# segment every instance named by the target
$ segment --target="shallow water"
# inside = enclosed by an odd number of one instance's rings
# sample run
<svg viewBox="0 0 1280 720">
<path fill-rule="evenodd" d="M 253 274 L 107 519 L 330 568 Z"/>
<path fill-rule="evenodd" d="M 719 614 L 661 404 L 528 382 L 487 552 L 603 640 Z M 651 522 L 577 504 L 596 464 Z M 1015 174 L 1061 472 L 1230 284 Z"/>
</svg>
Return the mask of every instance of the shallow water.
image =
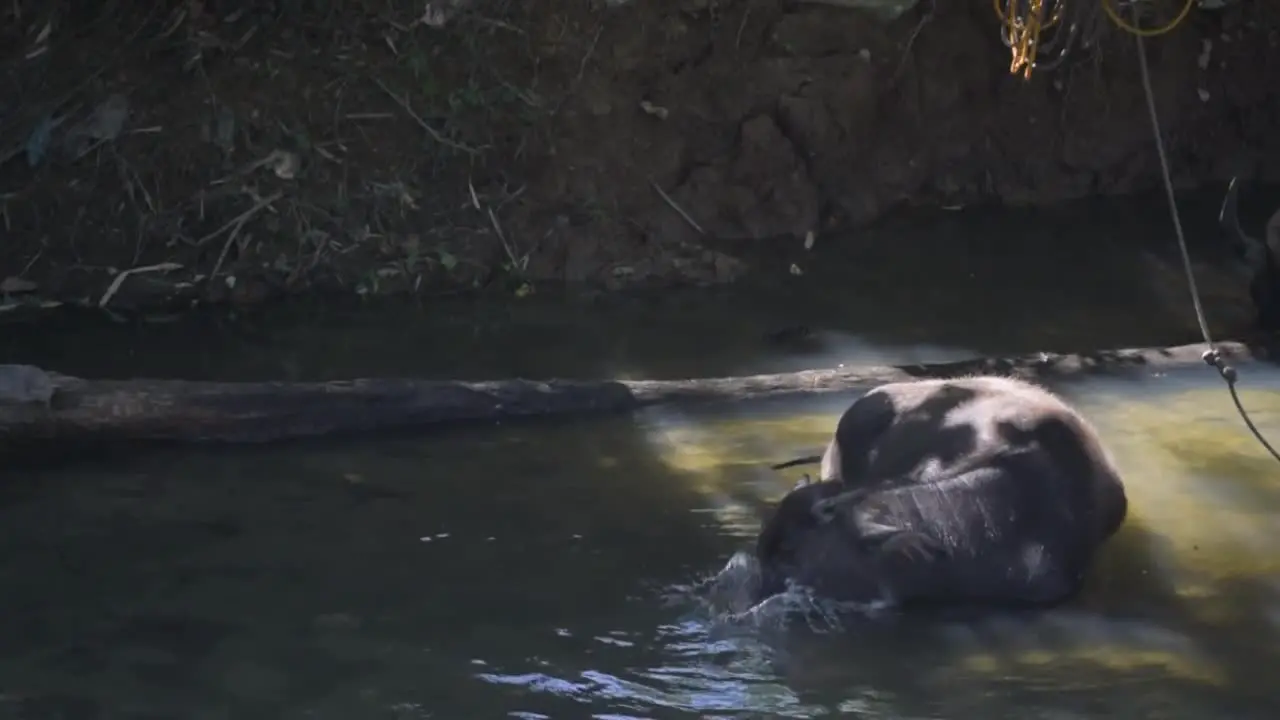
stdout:
<svg viewBox="0 0 1280 720">
<path fill-rule="evenodd" d="M 767 462 L 820 444 L 837 401 L 784 403 L 691 415 L 659 410 L 611 421 L 473 431 L 434 438 L 92 458 L 18 478 L 4 492 L 0 549 L 0 717 L 673 717 L 819 717 L 842 711 L 891 718 L 1137 717 L 1260 718 L 1274 707 L 1273 666 L 1280 658 L 1280 475 L 1244 433 L 1215 377 L 1197 370 L 1137 381 L 1097 379 L 1062 388 L 1100 425 L 1126 472 L 1133 509 L 1078 602 L 1041 615 L 851 627 L 837 634 L 726 635 L 672 588 L 704 576 L 750 538 L 762 506 L 793 479 L 764 469 Z M 1264 431 L 1280 437 L 1280 372 L 1251 370 L 1244 398 Z"/>
<path fill-rule="evenodd" d="M 1105 551 L 1081 598 L 1048 613 L 856 625 L 837 633 L 724 633 L 676 589 L 715 570 L 750 539 L 764 507 L 796 479 L 766 465 L 819 447 L 848 396 L 688 410 L 657 408 L 632 417 L 249 449 L 117 451 L 4 472 L 0 505 L 0 718 L 500 718 L 824 717 L 842 713 L 883 718 L 1183 718 L 1241 720 L 1274 716 L 1274 668 L 1280 653 L 1280 471 L 1245 432 L 1214 372 L 1192 368 L 1169 374 L 1083 380 L 1058 387 L 1098 424 L 1127 476 L 1131 517 Z M 9 345 L 9 357 L 89 375 L 149 374 L 218 377 L 329 377 L 355 374 L 657 376 L 740 373 L 847 362 L 920 362 L 985 352 L 1183 341 L 1184 324 L 1155 322 L 1149 293 L 1124 285 L 1044 319 L 1061 287 L 1020 286 L 1021 303 L 996 303 L 986 283 L 939 301 L 893 308 L 900 321 L 859 333 L 857 320 L 813 322 L 818 341 L 797 349 L 765 346 L 759 336 L 803 312 L 769 294 L 677 296 L 628 310 L 568 305 L 541 320 L 448 315 L 437 308 L 336 312 L 312 323 L 241 324 L 220 335 L 186 323 L 100 331 L 82 327 Z M 1280 440 L 1280 369 L 1251 365 L 1242 370 L 1242 397 L 1263 432 Z"/>
</svg>

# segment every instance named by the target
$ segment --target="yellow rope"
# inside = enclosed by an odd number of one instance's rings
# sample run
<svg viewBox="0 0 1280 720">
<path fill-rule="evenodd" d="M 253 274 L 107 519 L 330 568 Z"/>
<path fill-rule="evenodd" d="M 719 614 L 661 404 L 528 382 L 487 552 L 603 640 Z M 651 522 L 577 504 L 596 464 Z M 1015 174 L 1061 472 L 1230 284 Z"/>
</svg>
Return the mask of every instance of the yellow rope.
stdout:
<svg viewBox="0 0 1280 720">
<path fill-rule="evenodd" d="M 1040 20 L 1045 0 L 1028 0 L 1028 13 L 1024 19 L 1016 13 L 1018 0 L 1008 0 L 1009 10 L 1007 15 L 1001 7 L 1001 0 L 993 0 L 993 7 L 998 18 L 1005 25 L 1012 53 L 1010 73 L 1016 73 L 1020 68 L 1024 69 L 1024 79 L 1029 79 L 1038 52 L 1040 35 L 1043 31 L 1051 28 L 1062 19 L 1062 1 L 1055 2 L 1054 11 L 1048 22 L 1041 25 Z"/>
<path fill-rule="evenodd" d="M 1145 38 L 1163 35 L 1172 31 L 1185 20 L 1196 0 L 1186 0 L 1178 14 L 1165 25 L 1154 28 L 1144 28 L 1121 17 L 1116 7 L 1117 0 L 1025 0 L 1027 5 L 1025 14 L 1018 12 L 1021 0 L 992 0 L 993 10 L 1003 26 L 1012 55 L 1009 73 L 1016 74 L 1021 69 L 1024 79 L 1029 79 L 1036 62 L 1042 33 L 1058 24 L 1063 19 L 1063 7 L 1065 2 L 1100 2 L 1104 12 L 1113 24 L 1132 35 Z M 1050 18 L 1042 25 L 1041 20 L 1046 2 L 1053 2 L 1053 11 Z"/>
<path fill-rule="evenodd" d="M 1185 20 L 1196 0 L 1187 0 L 1178 15 L 1165 25 L 1157 28 L 1147 29 L 1139 27 L 1135 24 L 1127 21 L 1121 17 L 1114 6 L 1115 0 L 1101 0 L 1103 10 L 1113 23 L 1130 34 L 1142 37 L 1153 37 L 1165 34 L 1173 30 Z"/>
<path fill-rule="evenodd" d="M 1001 7 L 1001 0 L 993 0 L 993 4 L 996 15 L 1004 24 L 1009 25 L 1009 19 L 1005 14 Z M 1054 16 L 1041 29 L 1049 29 L 1058 23 L 1061 17 L 1061 2 L 1056 7 Z M 1009 5 L 1016 5 L 1017 0 L 1009 0 Z M 1019 18 L 1012 18 L 1016 22 Z"/>
</svg>

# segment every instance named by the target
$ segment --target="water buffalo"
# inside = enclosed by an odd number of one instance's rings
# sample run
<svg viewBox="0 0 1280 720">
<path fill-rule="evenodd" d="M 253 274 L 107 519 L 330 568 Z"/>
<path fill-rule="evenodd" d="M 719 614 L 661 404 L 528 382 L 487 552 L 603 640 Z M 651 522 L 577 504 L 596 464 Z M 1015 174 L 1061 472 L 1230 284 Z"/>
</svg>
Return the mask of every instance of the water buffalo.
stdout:
<svg viewBox="0 0 1280 720">
<path fill-rule="evenodd" d="M 750 603 L 762 603 L 797 586 L 829 600 L 866 604 L 1040 605 L 1060 602 L 1078 590 L 1099 546 L 1119 528 L 1127 512 L 1126 494 L 1117 469 L 1093 427 L 1059 397 L 1036 385 L 1008 378 L 983 376 L 946 380 L 920 380 L 881 385 L 864 394 L 842 414 L 824 456 L 819 480 L 800 483 L 781 499 L 759 533 L 753 557 L 730 562 L 739 576 L 750 565 Z"/>
</svg>

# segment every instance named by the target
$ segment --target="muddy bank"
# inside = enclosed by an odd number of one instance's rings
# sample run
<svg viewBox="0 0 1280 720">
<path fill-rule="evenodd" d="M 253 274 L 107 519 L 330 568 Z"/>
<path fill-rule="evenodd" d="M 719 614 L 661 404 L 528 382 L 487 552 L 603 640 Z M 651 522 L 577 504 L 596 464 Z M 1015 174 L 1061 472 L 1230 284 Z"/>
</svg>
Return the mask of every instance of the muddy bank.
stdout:
<svg viewBox="0 0 1280 720">
<path fill-rule="evenodd" d="M 6 236 L 0 254 L 5 302 L 58 300 L 121 307 L 175 298 L 252 303 L 274 294 L 330 286 L 357 293 L 436 292 L 498 287 L 523 295 L 542 282 L 621 287 L 645 283 L 721 283 L 750 275 L 756 257 L 815 233 L 818 242 L 905 205 L 1048 204 L 1095 194 L 1122 194 L 1156 187 L 1158 172 L 1132 38 L 1107 25 L 1096 47 L 1026 81 L 1012 75 L 990 2 L 924 3 L 890 22 L 848 7 L 755 0 L 649 0 L 618 6 L 602 3 L 490 3 L 442 15 L 408 2 L 172 3 L 100 17 L 55 6 L 20 14 L 21 3 L 1 11 L 6 87 L 0 110 L 0 184 Z M 1197 9 L 1173 32 L 1146 42 L 1178 187 L 1225 181 L 1232 175 L 1280 181 L 1280 95 L 1268 91 L 1267 79 L 1280 69 L 1280 7 L 1240 3 L 1213 11 Z M 707 232 L 699 236 L 673 203 Z"/>
</svg>

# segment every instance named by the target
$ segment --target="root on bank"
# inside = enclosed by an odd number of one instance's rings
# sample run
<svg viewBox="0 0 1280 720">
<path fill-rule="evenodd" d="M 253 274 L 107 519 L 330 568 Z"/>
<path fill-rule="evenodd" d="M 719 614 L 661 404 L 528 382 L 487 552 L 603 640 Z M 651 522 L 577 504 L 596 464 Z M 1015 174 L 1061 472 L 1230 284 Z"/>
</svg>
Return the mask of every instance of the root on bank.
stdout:
<svg viewBox="0 0 1280 720">
<path fill-rule="evenodd" d="M 985 358 L 926 365 L 847 367 L 736 377 L 648 381 L 515 379 L 474 382 L 385 378 L 327 382 L 218 382 L 152 379 L 98 380 L 67 376 L 24 365 L 0 365 L 0 441 L 164 441 L 260 443 L 280 440 L 526 418 L 619 413 L 659 404 L 751 400 L 778 396 L 857 391 L 885 382 L 926 377 L 951 377 L 975 374 L 1002 374 L 1037 380 L 1087 374 L 1149 372 L 1203 364 L 1200 344 L 1162 348 L 1114 350 L 1083 354 L 1050 354 L 998 359 Z M 1224 360 L 1233 364 L 1275 357 L 1275 349 L 1256 344 L 1224 343 L 1219 346 Z"/>
</svg>

